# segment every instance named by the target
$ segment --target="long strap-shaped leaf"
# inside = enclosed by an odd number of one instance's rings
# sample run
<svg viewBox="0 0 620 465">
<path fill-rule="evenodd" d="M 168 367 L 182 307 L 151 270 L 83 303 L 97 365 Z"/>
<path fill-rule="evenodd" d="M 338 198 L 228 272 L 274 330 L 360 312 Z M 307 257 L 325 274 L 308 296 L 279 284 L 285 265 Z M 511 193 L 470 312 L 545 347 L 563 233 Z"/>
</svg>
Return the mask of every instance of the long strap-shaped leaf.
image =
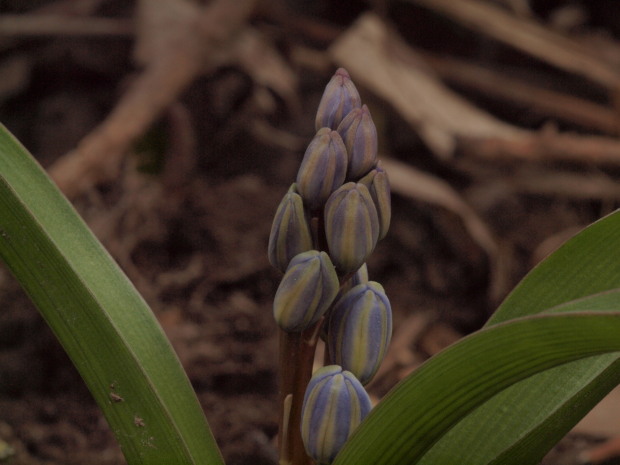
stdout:
<svg viewBox="0 0 620 465">
<path fill-rule="evenodd" d="M 128 280 L 27 151 L 0 125 L 0 255 L 35 303 L 73 361 L 105 415 L 119 442 L 129 464 L 219 464 L 223 462 L 196 397 L 176 356 L 149 308 Z"/>
<path fill-rule="evenodd" d="M 437 465 L 456 462 L 470 464 L 522 465 L 538 463 L 544 454 L 606 394 L 620 382 L 620 362 L 616 352 L 567 364 L 538 374 L 504 390 L 466 417 L 437 442 L 422 459 L 420 465 Z M 583 309 L 620 311 L 620 290 L 613 290 L 566 303 L 548 310 L 553 313 L 573 311 Z"/>
<path fill-rule="evenodd" d="M 426 465 L 444 465 L 453 463 L 477 465 L 488 464 L 536 464 L 545 452 L 600 399 L 620 381 L 619 364 L 616 354 L 609 354 L 567 364 L 538 374 L 505 389 L 476 410 L 454 418 L 453 429 L 446 428 L 446 434 L 432 437 L 409 435 L 397 436 L 392 429 L 384 427 L 377 419 L 387 404 L 381 402 L 337 460 L 348 463 L 359 437 L 376 437 L 387 450 L 400 449 L 402 438 L 425 447 L 433 446 L 418 463 Z M 562 307 L 557 306 L 566 302 L 611 289 L 620 288 L 620 214 L 616 212 L 588 227 L 530 273 L 500 308 L 492 320 L 492 324 L 520 316 L 538 313 L 555 306 L 557 311 L 581 309 L 620 310 L 620 299 L 617 293 L 612 292 L 573 302 Z M 477 354 L 478 358 L 464 361 L 462 368 L 467 372 L 480 364 L 486 364 L 485 354 Z M 359 464 L 374 463 L 375 455 L 359 457 Z M 429 391 L 429 397 L 420 402 L 436 404 L 436 397 Z M 416 389 L 414 384 L 407 382 L 396 389 Z M 439 408 L 450 410 L 452 405 L 442 404 Z M 390 414 L 380 415 L 390 423 Z M 397 408 L 390 413 L 400 418 Z"/>
<path fill-rule="evenodd" d="M 579 361 L 539 374 L 500 393 L 463 420 L 428 452 L 420 463 L 424 465 L 442 465 L 454 461 L 474 465 L 521 465 L 538 463 L 546 452 L 560 439 L 599 401 L 620 381 L 620 364 L 616 355 L 606 355 L 583 361 Z M 616 212 L 590 226 L 568 242 L 532 271 L 515 289 L 490 320 L 489 325 L 524 315 L 534 314 L 555 306 L 555 311 L 567 311 L 584 304 L 587 300 L 576 301 L 568 305 L 559 305 L 591 294 L 620 287 L 620 213 Z M 612 292 L 596 298 L 607 308 L 620 309 L 620 297 Z M 591 303 L 580 308 L 602 308 Z"/>
<path fill-rule="evenodd" d="M 553 314 L 528 317 L 493 326 L 465 338 L 431 359 L 394 389 L 369 416 L 350 440 L 335 461 L 335 465 L 354 464 L 392 465 L 418 463 L 428 449 L 465 415 L 479 405 L 510 385 L 531 375 L 564 363 L 598 354 L 620 351 L 620 312 L 591 312 L 586 313 Z M 467 464 L 469 461 L 450 461 L 443 464 Z"/>
</svg>

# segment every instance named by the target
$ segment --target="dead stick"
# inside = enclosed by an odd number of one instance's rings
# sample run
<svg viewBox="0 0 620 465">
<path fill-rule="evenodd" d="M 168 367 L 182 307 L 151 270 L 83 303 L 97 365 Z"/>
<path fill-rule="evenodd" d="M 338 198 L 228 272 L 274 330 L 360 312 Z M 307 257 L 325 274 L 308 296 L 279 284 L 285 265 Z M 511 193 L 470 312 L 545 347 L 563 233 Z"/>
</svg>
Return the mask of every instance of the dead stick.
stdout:
<svg viewBox="0 0 620 465">
<path fill-rule="evenodd" d="M 48 36 L 52 35 L 71 36 L 130 36 L 134 34 L 133 21 L 125 19 L 74 17 L 57 14 L 11 14 L 0 16 L 0 35 L 5 37 L 28 36 Z"/>
<path fill-rule="evenodd" d="M 472 104 L 445 86 L 428 70 L 429 66 L 382 21 L 373 14 L 365 14 L 330 47 L 330 54 L 339 65 L 346 67 L 356 81 L 374 91 L 393 105 L 414 128 L 434 152 L 441 156 L 452 156 L 455 150 L 464 151 L 472 156 L 491 158 L 509 157 L 536 160 L 547 159 L 570 160 L 588 163 L 620 164 L 620 141 L 610 137 L 580 135 L 547 130 L 535 132 L 502 122 Z"/>
<path fill-rule="evenodd" d="M 483 158 L 501 158 L 510 157 L 531 160 L 548 160 L 552 159 L 577 161 L 584 163 L 606 164 L 620 166 L 620 141 L 604 137 L 592 136 L 584 136 L 573 134 L 544 131 L 537 133 L 532 133 L 516 138 L 499 138 L 495 137 L 483 138 L 458 137 L 457 147 L 471 156 Z"/>
<path fill-rule="evenodd" d="M 209 4 L 203 12 L 192 20 L 182 24 L 179 37 L 158 55 L 135 81 L 105 121 L 91 133 L 83 139 L 75 150 L 65 155 L 49 168 L 50 174 L 67 197 L 74 197 L 94 184 L 113 178 L 118 169 L 124 154 L 134 140 L 142 134 L 163 111 L 167 107 L 177 99 L 180 94 L 205 67 L 216 65 L 221 57 L 221 50 L 228 40 L 241 26 L 250 14 L 253 0 L 245 0 L 232 3 L 225 0 L 219 0 Z"/>
<path fill-rule="evenodd" d="M 616 69 L 597 56 L 596 51 L 567 37 L 560 35 L 529 19 L 516 17 L 501 9 L 477 0 L 408 0 L 446 15 L 464 25 L 488 35 L 498 40 L 562 69 L 585 77 L 613 90 L 620 87 L 620 78 Z"/>
<path fill-rule="evenodd" d="M 620 127 L 620 115 L 610 108 L 582 99 L 539 87 L 496 71 L 461 60 L 424 53 L 422 56 L 441 77 L 449 82 L 467 87 L 494 97 L 536 109 L 559 119 L 615 135 Z"/>
<path fill-rule="evenodd" d="M 180 53 L 173 55 L 167 55 L 164 59 L 156 61 L 141 75 L 136 79 L 128 91 L 105 121 L 91 133 L 83 139 L 75 150 L 62 157 L 50 167 L 50 174 L 61 190 L 69 197 L 73 197 L 96 183 L 113 178 L 117 171 L 123 155 L 130 143 L 142 134 L 167 106 L 171 104 L 196 75 L 200 65 L 192 59 L 195 54 Z"/>
</svg>

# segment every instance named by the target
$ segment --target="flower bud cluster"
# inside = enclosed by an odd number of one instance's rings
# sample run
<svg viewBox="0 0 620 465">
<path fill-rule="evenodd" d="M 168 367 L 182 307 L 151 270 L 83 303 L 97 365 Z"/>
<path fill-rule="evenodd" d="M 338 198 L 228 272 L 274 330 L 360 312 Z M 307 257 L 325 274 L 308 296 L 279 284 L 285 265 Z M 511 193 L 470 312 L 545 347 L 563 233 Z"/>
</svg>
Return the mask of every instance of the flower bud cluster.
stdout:
<svg viewBox="0 0 620 465">
<path fill-rule="evenodd" d="M 300 332 L 324 322 L 326 345 L 330 365 L 317 371 L 308 385 L 302 411 L 302 437 L 308 454 L 318 463 L 330 463 L 352 432 L 370 410 L 370 402 L 363 385 L 368 383 L 376 373 L 384 357 L 391 337 L 392 321 L 390 303 L 381 284 L 369 280 L 366 262 L 379 240 L 386 235 L 391 219 L 390 188 L 387 174 L 377 159 L 377 131 L 367 106 L 362 104 L 360 96 L 348 73 L 340 67 L 327 85 L 318 108 L 316 119 L 316 133 L 305 152 L 296 179 L 278 207 L 271 231 L 268 251 L 270 263 L 284 273 L 274 300 L 274 317 L 281 329 L 288 332 Z"/>
</svg>

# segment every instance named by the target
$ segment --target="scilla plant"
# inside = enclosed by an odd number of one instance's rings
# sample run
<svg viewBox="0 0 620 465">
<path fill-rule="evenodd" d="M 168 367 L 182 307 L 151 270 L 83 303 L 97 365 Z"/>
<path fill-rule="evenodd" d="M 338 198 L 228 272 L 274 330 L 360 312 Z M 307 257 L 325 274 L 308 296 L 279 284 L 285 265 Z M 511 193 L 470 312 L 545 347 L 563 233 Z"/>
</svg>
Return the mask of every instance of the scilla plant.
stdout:
<svg viewBox="0 0 620 465">
<path fill-rule="evenodd" d="M 366 261 L 380 239 L 387 233 L 391 216 L 390 189 L 387 175 L 377 160 L 377 132 L 367 106 L 362 104 L 359 93 L 346 70 L 339 68 L 325 88 L 316 116 L 316 134 L 306 150 L 296 178 L 278 207 L 272 227 L 268 249 L 270 263 L 285 273 L 274 298 L 274 317 L 281 330 L 280 349 L 281 384 L 280 464 L 307 463 L 310 458 L 320 463 L 331 463 L 352 433 L 370 411 L 370 399 L 363 386 L 372 379 L 385 355 L 392 334 L 392 319 L 390 303 L 381 285 L 368 279 Z M 320 334 L 324 334 L 327 365 L 311 378 L 315 348 Z"/>
<path fill-rule="evenodd" d="M 284 273 L 276 297 L 275 316 L 282 329 L 281 464 L 308 464 L 307 450 L 317 461 L 339 465 L 464 464 L 533 465 L 620 380 L 620 212 L 613 213 L 583 230 L 530 272 L 503 302 L 483 329 L 465 338 L 430 359 L 370 409 L 362 384 L 374 369 L 382 349 L 368 347 L 377 341 L 382 348 L 386 338 L 373 332 L 348 332 L 367 325 L 387 333 L 387 300 L 381 286 L 368 280 L 363 263 L 388 222 L 379 210 L 379 192 L 372 193 L 366 172 L 381 171 L 371 162 L 349 163 L 347 141 L 337 129 L 353 110 L 361 127 L 368 129 L 368 113 L 362 106 L 336 103 L 337 112 L 319 109 L 319 115 L 336 113 L 341 123 L 321 119 L 312 153 L 342 153 L 334 127 L 347 151 L 345 179 L 331 177 L 335 157 L 319 160 L 306 154 L 298 180 L 285 196 L 276 240 L 270 248 L 270 258 Z M 219 465 L 223 462 L 199 403 L 178 360 L 147 305 L 38 164 L 6 130 L 0 126 L 0 256 L 31 297 L 73 361 L 117 437 L 128 464 L 176 464 Z M 312 374 L 303 368 L 312 364 L 314 342 L 324 336 L 329 356 L 324 367 Z M 343 70 L 334 77 L 348 89 L 352 84 Z M 341 101 L 328 95 L 325 106 Z M 375 306 L 381 318 L 370 317 Z"/>
</svg>

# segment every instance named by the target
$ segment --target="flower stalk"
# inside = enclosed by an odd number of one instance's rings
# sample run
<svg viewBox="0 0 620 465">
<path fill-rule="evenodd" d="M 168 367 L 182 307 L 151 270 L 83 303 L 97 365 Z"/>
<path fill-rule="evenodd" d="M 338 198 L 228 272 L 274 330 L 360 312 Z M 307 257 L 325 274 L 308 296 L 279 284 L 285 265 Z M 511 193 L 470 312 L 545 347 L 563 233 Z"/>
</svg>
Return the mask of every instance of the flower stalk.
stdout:
<svg viewBox="0 0 620 465">
<path fill-rule="evenodd" d="M 279 446 L 280 456 L 279 465 L 311 465 L 312 461 L 305 451 L 300 429 L 302 405 L 306 387 L 310 380 L 312 373 L 312 368 L 318 335 L 318 330 L 323 322 L 321 321 L 302 333 L 287 332 L 279 329 L 279 344 L 280 388 L 279 397 L 280 413 L 279 436 Z"/>
<path fill-rule="evenodd" d="M 280 405 L 279 440 L 280 465 L 329 464 L 370 409 L 370 402 L 363 385 L 372 378 L 383 358 L 391 335 L 391 309 L 382 287 L 377 283 L 369 283 L 365 262 L 379 239 L 384 237 L 390 222 L 389 180 L 377 160 L 377 133 L 368 108 L 362 104 L 359 94 L 345 69 L 337 70 L 325 89 L 316 117 L 316 134 L 307 148 L 295 181 L 282 201 L 275 216 L 269 243 L 269 259 L 284 275 L 274 298 L 274 317 L 279 327 Z M 313 375 L 314 355 L 319 338 L 327 339 L 324 366 Z"/>
</svg>

